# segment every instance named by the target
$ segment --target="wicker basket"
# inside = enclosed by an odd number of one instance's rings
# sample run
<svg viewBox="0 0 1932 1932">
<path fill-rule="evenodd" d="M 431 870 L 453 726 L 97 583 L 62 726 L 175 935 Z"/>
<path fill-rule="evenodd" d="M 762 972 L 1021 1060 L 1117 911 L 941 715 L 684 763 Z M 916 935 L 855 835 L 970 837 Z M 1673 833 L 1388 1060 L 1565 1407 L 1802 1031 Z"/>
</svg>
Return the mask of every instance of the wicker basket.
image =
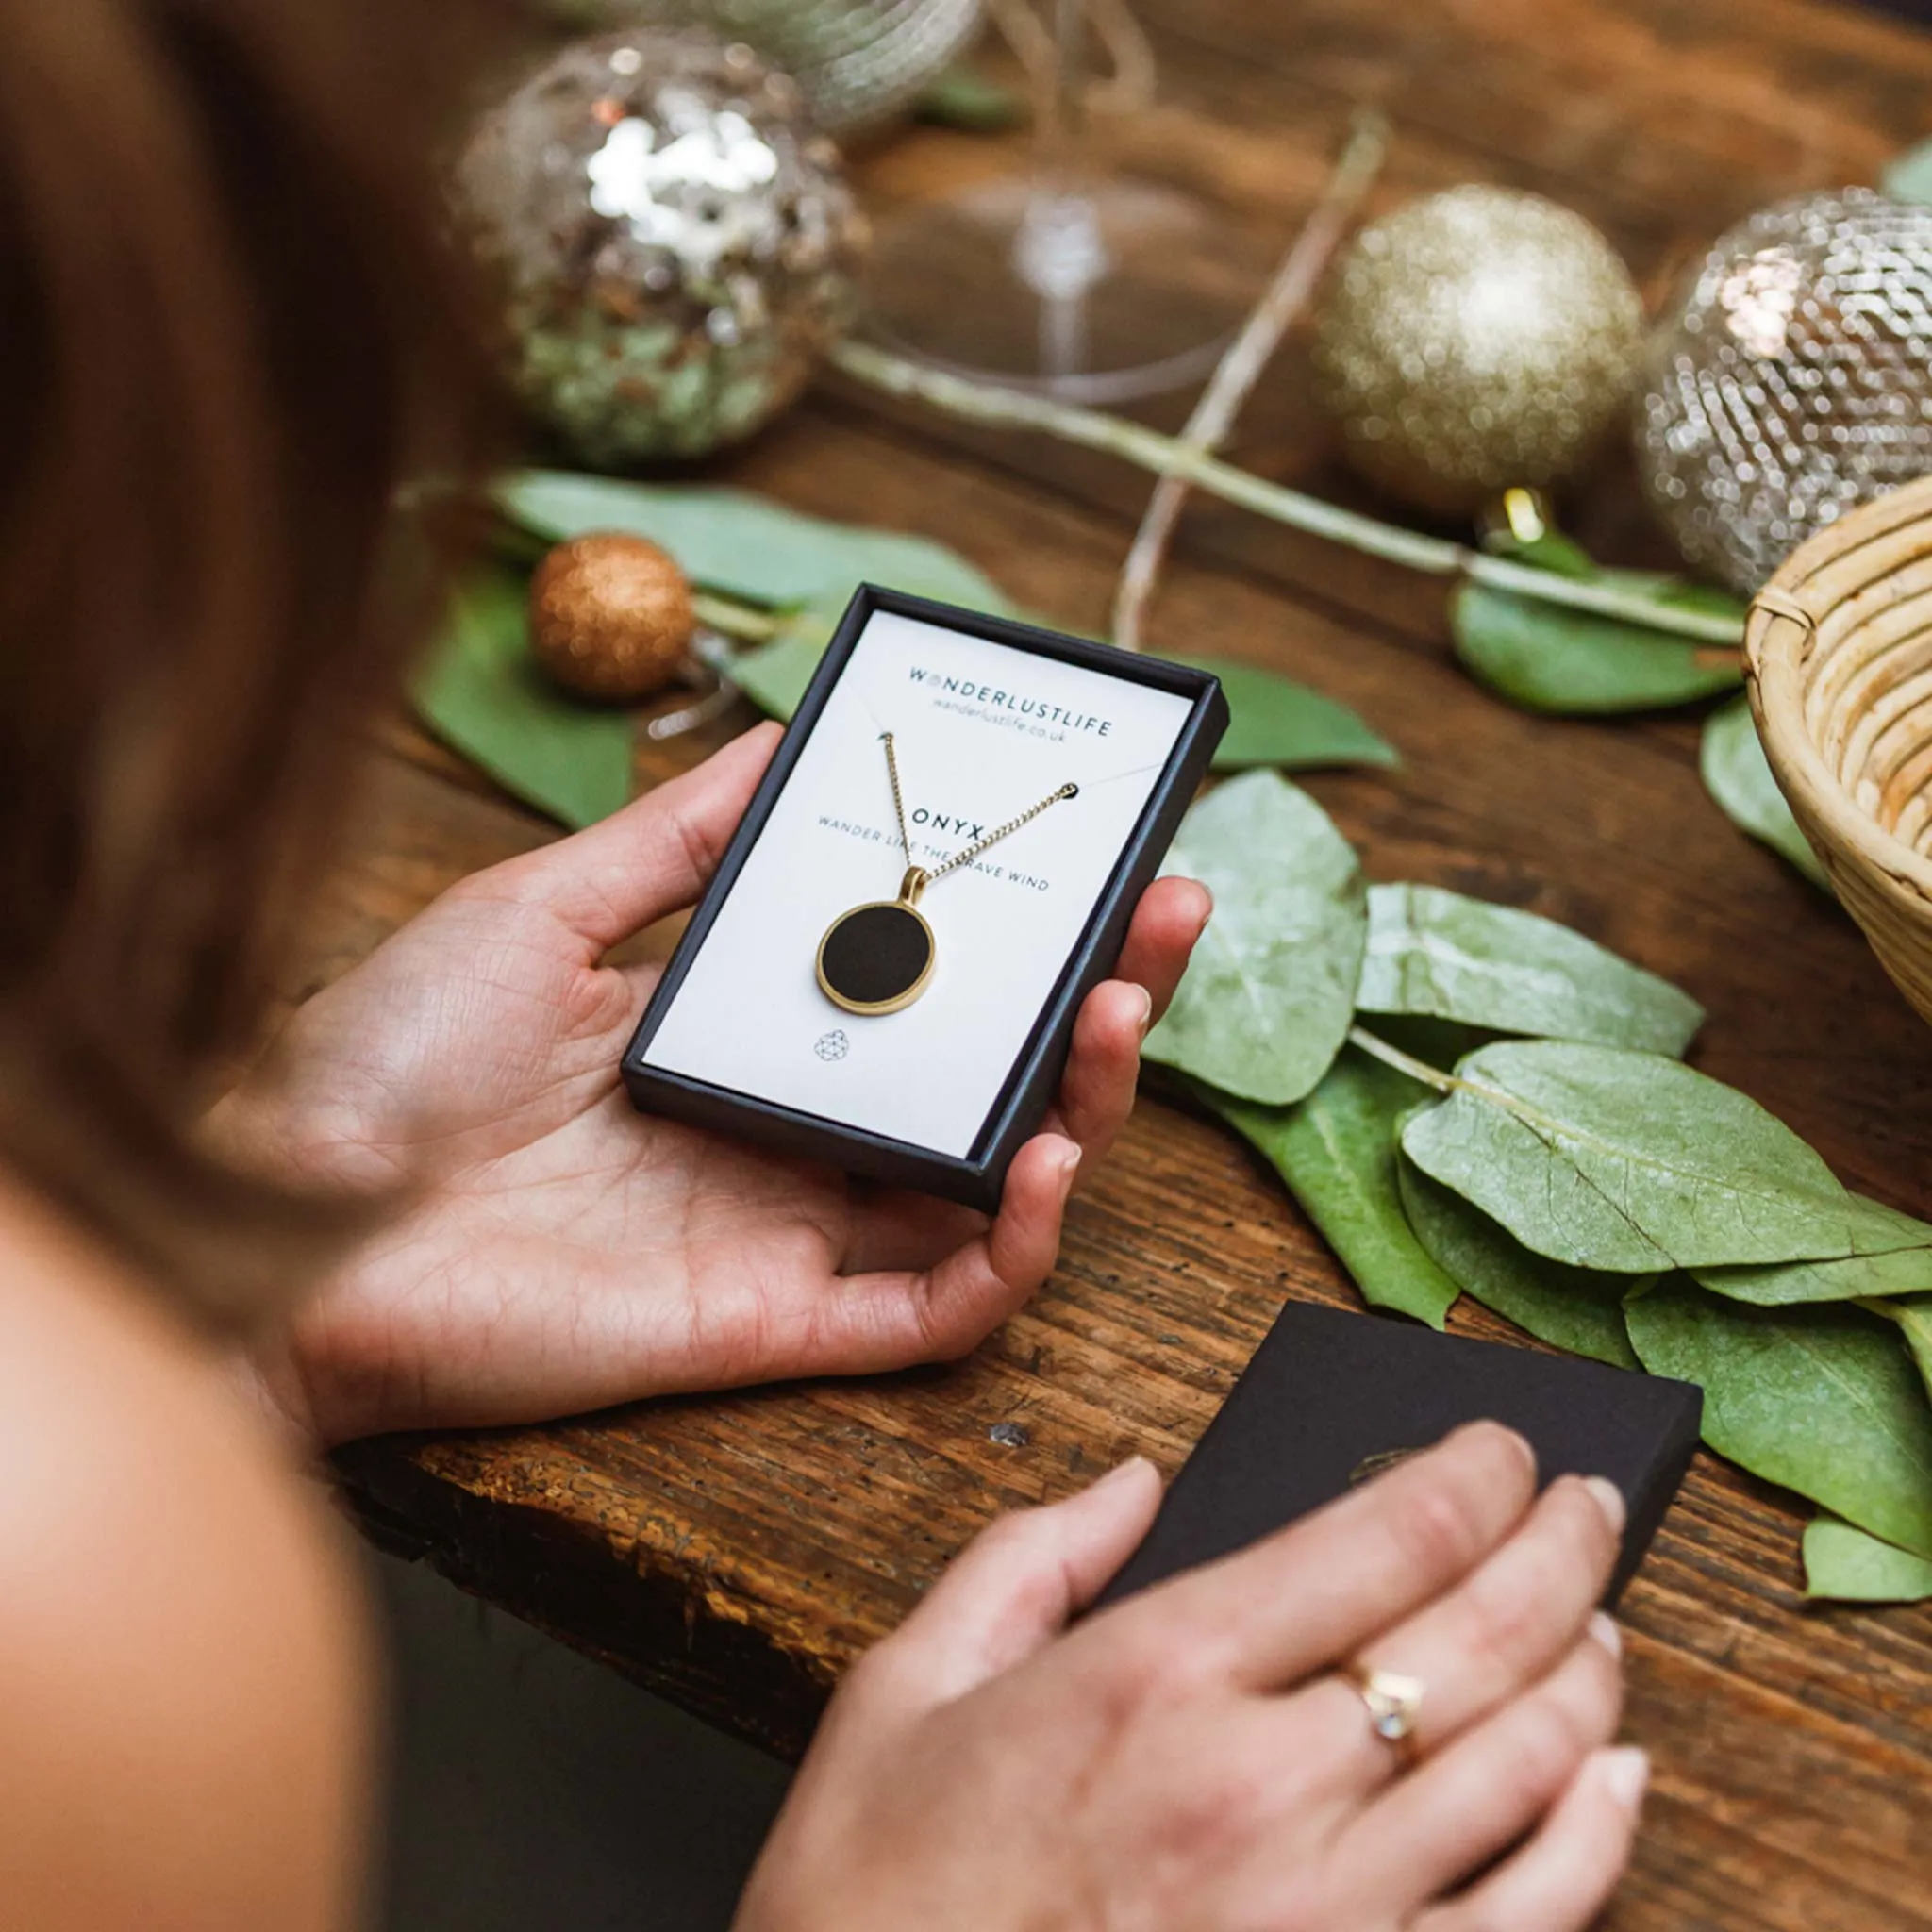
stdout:
<svg viewBox="0 0 1932 1932">
<path fill-rule="evenodd" d="M 1860 925 L 1885 967 L 1923 1017 L 1932 1022 L 1932 479 L 1926 477 L 1850 512 L 1795 550 L 1755 599 L 1746 623 L 1745 656 L 1751 701 L 1772 770 L 1845 907 Z"/>
</svg>

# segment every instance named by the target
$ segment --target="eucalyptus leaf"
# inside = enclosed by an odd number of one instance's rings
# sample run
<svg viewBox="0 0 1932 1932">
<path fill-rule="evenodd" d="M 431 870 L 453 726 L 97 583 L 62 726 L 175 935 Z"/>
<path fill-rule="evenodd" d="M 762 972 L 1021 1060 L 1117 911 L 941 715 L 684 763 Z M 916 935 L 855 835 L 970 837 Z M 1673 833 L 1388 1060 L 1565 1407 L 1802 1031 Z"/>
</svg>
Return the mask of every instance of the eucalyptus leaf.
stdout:
<svg viewBox="0 0 1932 1932">
<path fill-rule="evenodd" d="M 1705 1016 L 1699 1005 L 1668 982 L 1641 969 L 1566 926 L 1517 908 L 1486 903 L 1437 887 L 1406 885 L 1374 885 L 1369 891 L 1369 933 L 1357 1005 L 1367 1012 L 1429 1014 L 1499 1031 L 1593 1041 L 1681 1056 Z"/>
<path fill-rule="evenodd" d="M 1374 732 L 1352 709 L 1305 685 L 1257 666 L 1219 658 L 1183 658 L 1177 660 L 1209 672 L 1219 678 L 1231 713 L 1229 726 L 1214 755 L 1213 770 L 1226 771 L 1266 766 L 1286 770 L 1341 765 L 1393 767 L 1401 761 L 1394 748 Z"/>
<path fill-rule="evenodd" d="M 1928 1393 L 1932 1395 L 1932 1294 L 1896 1299 L 1871 1300 L 1863 1304 L 1869 1312 L 1884 1316 L 1898 1326 Z"/>
<path fill-rule="evenodd" d="M 1828 891 L 1832 891 L 1824 868 L 1804 835 L 1772 773 L 1746 700 L 1741 696 L 1713 711 L 1705 725 L 1700 745 L 1700 771 L 1707 791 L 1734 824 L 1787 859 L 1815 884 Z"/>
<path fill-rule="evenodd" d="M 1880 174 L 1879 186 L 1882 192 L 1896 200 L 1921 204 L 1932 204 L 1932 141 L 1924 141 L 1902 150 L 1888 162 Z"/>
<path fill-rule="evenodd" d="M 1843 1257 L 1741 1267 L 1695 1268 L 1691 1272 L 1702 1286 L 1728 1298 L 1760 1307 L 1932 1294 L 1932 1248 L 1923 1244 L 1883 1252 L 1860 1254 Z M 1932 1237 L 1932 1229 L 1920 1224 L 1923 1237 Z"/>
<path fill-rule="evenodd" d="M 1574 610 L 1469 581 L 1459 588 L 1451 606 L 1451 625 L 1458 658 L 1479 680 L 1523 708 L 1548 713 L 1580 715 L 1607 714 L 1677 705 L 1736 688 L 1741 677 L 1740 653 L 1593 614 Z M 1616 581 L 1624 574 L 1604 573 L 1604 581 Z"/>
<path fill-rule="evenodd" d="M 498 482 L 494 500 L 510 522 L 552 542 L 597 530 L 621 530 L 646 537 L 671 554 L 695 584 L 757 604 L 780 608 L 843 603 L 859 582 L 867 581 L 988 611 L 1004 612 L 1007 602 L 991 579 L 951 549 L 920 537 L 812 517 L 753 493 L 719 486 L 647 484 L 573 472 L 531 470 L 512 474 Z"/>
<path fill-rule="evenodd" d="M 429 730 L 491 775 L 515 795 L 573 828 L 589 825 L 623 806 L 630 796 L 635 729 L 628 714 L 570 698 L 541 672 L 529 649 L 525 583 L 509 571 L 479 570 L 456 589 L 444 630 L 412 680 L 411 696 Z"/>
<path fill-rule="evenodd" d="M 1884 1323 L 1860 1309 L 1833 1305 L 1769 1311 L 1750 1308 L 1710 1294 L 1683 1277 L 1673 1275 L 1625 1306 L 1630 1339 L 1645 1369 L 1701 1384 L 1705 1392 L 1703 1434 L 1708 1445 L 1761 1477 L 1799 1491 L 1852 1524 L 1921 1557 L 1932 1557 L 1932 1407 L 1900 1341 Z"/>
<path fill-rule="evenodd" d="M 1600 567 L 1579 543 L 1555 528 L 1546 528 L 1533 538 L 1520 539 L 1505 534 L 1492 542 L 1486 540 L 1486 547 L 1514 560 L 1576 579 L 1593 579 L 1603 575 Z"/>
<path fill-rule="evenodd" d="M 1351 1023 L 1366 933 L 1366 888 L 1354 850 L 1312 799 L 1271 771 L 1257 771 L 1229 779 L 1192 807 L 1174 842 L 1166 869 L 1203 880 L 1217 905 L 1169 1011 L 1145 1042 L 1145 1054 L 1240 1098 L 1284 1106 L 1311 1091 L 1334 1060 Z"/>
<path fill-rule="evenodd" d="M 1345 1048 L 1310 1094 L 1291 1108 L 1263 1108 L 1209 1091 L 1207 1100 L 1271 1162 L 1372 1306 L 1395 1309 L 1439 1329 L 1459 1291 L 1412 1234 L 1396 1186 L 1397 1124 L 1417 1095 L 1412 1080 L 1353 1048 Z"/>
<path fill-rule="evenodd" d="M 1405 1158 L 1398 1168 L 1401 1198 L 1415 1238 L 1441 1270 L 1475 1300 L 1549 1345 L 1633 1371 L 1641 1366 L 1626 1333 L 1623 1306 L 1632 1276 L 1569 1267 L 1532 1253 L 1463 1199 L 1423 1174 Z"/>
<path fill-rule="evenodd" d="M 1893 1216 L 1847 1193 L 1820 1157 L 1780 1122 L 1741 1093 L 1662 1056 L 1578 1042 L 1541 1040 L 1491 1043 L 1458 1062 L 1458 1090 L 1407 1124 L 1403 1148 L 1422 1170 L 1476 1205 L 1533 1251 L 1575 1265 L 1623 1272 L 1830 1257 L 1907 1244 Z"/>
<path fill-rule="evenodd" d="M 1854 1251 L 1860 1254 L 1889 1254 L 1932 1244 L 1932 1224 L 1863 1196 L 1851 1195 L 1858 1236 Z"/>
<path fill-rule="evenodd" d="M 1932 1560 L 1893 1546 L 1826 1512 L 1814 1518 L 1804 1532 L 1803 1546 L 1807 1596 L 1812 1599 L 1872 1603 L 1910 1603 L 1932 1597 Z"/>
<path fill-rule="evenodd" d="M 915 118 L 923 123 L 974 132 L 1001 132 L 1021 125 L 1028 118 L 1028 105 L 1023 93 L 962 63 L 947 69 L 922 92 L 915 106 Z"/>
<path fill-rule="evenodd" d="M 1707 582 L 1673 575 L 1618 571 L 1604 574 L 1609 581 L 1628 587 L 1647 580 L 1644 593 L 1660 605 L 1707 615 L 1730 618 L 1739 625 L 1740 634 L 1749 608 L 1747 601 L 1732 591 Z"/>
<path fill-rule="evenodd" d="M 772 639 L 734 657 L 727 674 L 732 683 L 771 717 L 788 721 L 794 713 L 844 610 L 847 598 L 841 592 L 815 602 L 787 614 Z"/>
</svg>

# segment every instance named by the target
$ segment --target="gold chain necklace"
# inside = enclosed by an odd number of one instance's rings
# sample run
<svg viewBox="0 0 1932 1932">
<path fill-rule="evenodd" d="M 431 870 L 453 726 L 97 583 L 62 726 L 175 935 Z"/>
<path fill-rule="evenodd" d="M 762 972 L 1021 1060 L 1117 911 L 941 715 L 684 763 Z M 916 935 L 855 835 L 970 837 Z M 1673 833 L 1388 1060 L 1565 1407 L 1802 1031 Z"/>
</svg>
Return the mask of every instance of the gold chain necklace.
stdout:
<svg viewBox="0 0 1932 1932">
<path fill-rule="evenodd" d="M 892 734 L 881 733 L 907 868 L 896 899 L 864 904 L 835 918 L 821 941 L 817 959 L 817 983 L 827 997 L 846 1011 L 862 1014 L 889 1014 L 913 1003 L 926 988 L 936 963 L 936 937 L 917 904 L 927 886 L 968 863 L 1056 804 L 1077 796 L 1078 785 L 1065 783 L 1038 803 L 933 868 L 922 868 L 913 860 Z"/>
</svg>

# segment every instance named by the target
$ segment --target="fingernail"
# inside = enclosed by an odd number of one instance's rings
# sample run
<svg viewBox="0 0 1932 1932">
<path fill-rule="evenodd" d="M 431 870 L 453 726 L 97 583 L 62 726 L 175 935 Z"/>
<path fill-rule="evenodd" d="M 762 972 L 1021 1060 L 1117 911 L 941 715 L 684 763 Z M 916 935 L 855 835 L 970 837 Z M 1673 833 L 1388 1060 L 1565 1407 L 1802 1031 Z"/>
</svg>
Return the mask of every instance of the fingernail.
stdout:
<svg viewBox="0 0 1932 1932">
<path fill-rule="evenodd" d="M 1534 1446 L 1524 1434 L 1501 1424 L 1491 1424 L 1499 1428 L 1510 1448 L 1515 1452 L 1533 1477 L 1537 1471 L 1537 1457 Z"/>
<path fill-rule="evenodd" d="M 1621 1536 L 1627 1515 L 1624 1495 L 1617 1485 L 1599 1475 L 1584 1477 L 1585 1486 L 1597 1502 L 1614 1533 Z"/>
<path fill-rule="evenodd" d="M 1648 1785 L 1651 1768 L 1647 1752 L 1640 1747 L 1624 1746 L 1605 1753 L 1603 1774 L 1606 1786 L 1616 1802 L 1628 1812 L 1635 1812 L 1641 1805 Z"/>
<path fill-rule="evenodd" d="M 1196 881 L 1205 902 L 1205 908 L 1200 919 L 1197 934 L 1205 931 L 1212 917 L 1215 908 L 1214 896 L 1210 889 L 1204 882 Z"/>
<path fill-rule="evenodd" d="M 1153 1003 L 1151 994 L 1145 988 L 1141 988 L 1141 1009 L 1138 1024 L 1139 1036 L 1143 1041 L 1151 1026 L 1153 1016 Z"/>
<path fill-rule="evenodd" d="M 1121 1486 L 1138 1471 L 1154 1467 L 1150 1459 L 1144 1456 L 1135 1455 L 1121 1462 L 1091 1485 L 1087 1494 Z"/>
<path fill-rule="evenodd" d="M 1452 1433 L 1450 1440 L 1457 1439 L 1466 1434 L 1488 1438 L 1491 1437 L 1518 1458 L 1525 1473 L 1533 1478 L 1536 1474 L 1537 1461 L 1534 1446 L 1519 1432 L 1491 1419 L 1463 1424 Z"/>
<path fill-rule="evenodd" d="M 1082 1158 L 1082 1150 L 1077 1144 L 1070 1143 L 1061 1156 L 1059 1170 L 1060 1188 L 1063 1196 L 1070 1191 Z"/>
<path fill-rule="evenodd" d="M 1606 1612 L 1599 1610 L 1592 1614 L 1587 1625 L 1588 1634 L 1615 1658 L 1621 1656 L 1622 1646 L 1621 1631 L 1614 1619 Z"/>
</svg>

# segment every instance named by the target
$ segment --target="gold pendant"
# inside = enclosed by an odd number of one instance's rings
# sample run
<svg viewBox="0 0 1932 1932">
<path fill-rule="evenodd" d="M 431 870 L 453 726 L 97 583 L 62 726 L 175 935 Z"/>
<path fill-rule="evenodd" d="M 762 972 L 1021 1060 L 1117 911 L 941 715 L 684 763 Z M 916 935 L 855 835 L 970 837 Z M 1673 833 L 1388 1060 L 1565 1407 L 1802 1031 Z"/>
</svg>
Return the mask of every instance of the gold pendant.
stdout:
<svg viewBox="0 0 1932 1932">
<path fill-rule="evenodd" d="M 881 1015 L 903 1009 L 920 997 L 931 977 L 936 958 L 936 941 L 931 926 L 916 906 L 927 881 L 927 873 L 914 865 L 906 872 L 896 900 L 867 903 L 840 915 L 825 931 L 818 949 L 816 972 L 820 990 L 840 1008 L 854 1014 Z"/>
</svg>

